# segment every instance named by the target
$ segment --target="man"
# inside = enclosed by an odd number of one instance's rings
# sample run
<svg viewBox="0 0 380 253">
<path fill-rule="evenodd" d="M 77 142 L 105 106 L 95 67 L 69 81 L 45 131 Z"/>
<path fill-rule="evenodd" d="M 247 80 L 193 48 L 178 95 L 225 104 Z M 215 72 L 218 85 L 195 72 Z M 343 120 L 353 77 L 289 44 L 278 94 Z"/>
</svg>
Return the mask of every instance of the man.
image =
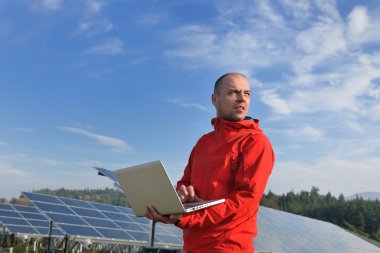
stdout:
<svg viewBox="0 0 380 253">
<path fill-rule="evenodd" d="M 258 121 L 247 117 L 251 94 L 249 82 L 245 76 L 239 73 L 229 73 L 222 76 L 216 81 L 212 98 L 212 102 L 216 109 L 216 118 L 212 119 L 214 130 L 200 138 L 192 151 L 183 176 L 177 184 L 177 193 L 183 203 L 196 201 L 223 198 L 227 199 L 224 203 L 192 213 L 180 215 L 162 216 L 153 206 L 147 207 L 146 217 L 153 220 L 168 223 L 172 223 L 183 229 L 184 251 L 193 253 L 214 252 L 254 252 L 253 239 L 257 232 L 256 220 L 260 201 L 274 164 L 274 154 L 270 142 L 259 127 Z"/>
</svg>

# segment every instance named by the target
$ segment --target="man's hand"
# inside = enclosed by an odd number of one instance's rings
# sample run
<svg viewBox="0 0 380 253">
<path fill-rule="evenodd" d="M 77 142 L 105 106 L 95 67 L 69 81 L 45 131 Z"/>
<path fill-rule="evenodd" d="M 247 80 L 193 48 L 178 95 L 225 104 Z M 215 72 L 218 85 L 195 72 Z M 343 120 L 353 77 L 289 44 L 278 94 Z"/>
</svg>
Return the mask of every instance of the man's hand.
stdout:
<svg viewBox="0 0 380 253">
<path fill-rule="evenodd" d="M 182 214 L 166 215 L 161 215 L 154 206 L 150 205 L 152 206 L 148 206 L 146 209 L 145 217 L 151 220 L 161 222 L 167 224 L 174 224 L 178 222 L 179 222 L 182 217 Z"/>
<path fill-rule="evenodd" d="M 193 186 L 191 186 L 191 185 L 187 187 L 183 185 L 181 185 L 177 191 L 177 195 L 178 195 L 182 203 L 191 202 L 202 201 L 196 194 Z"/>
</svg>

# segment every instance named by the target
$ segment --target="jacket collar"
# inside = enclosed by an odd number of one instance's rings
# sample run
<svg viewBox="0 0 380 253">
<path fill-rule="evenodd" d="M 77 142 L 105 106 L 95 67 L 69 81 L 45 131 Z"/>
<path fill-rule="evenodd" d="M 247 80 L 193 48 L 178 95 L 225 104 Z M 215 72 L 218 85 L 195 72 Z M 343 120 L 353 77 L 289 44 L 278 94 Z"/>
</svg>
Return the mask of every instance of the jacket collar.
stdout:
<svg viewBox="0 0 380 253">
<path fill-rule="evenodd" d="M 212 125 L 213 125 L 215 130 L 219 129 L 233 131 L 237 131 L 245 129 L 249 129 L 254 130 L 261 132 L 263 132 L 259 127 L 259 121 L 258 119 L 254 119 L 250 117 L 247 117 L 243 120 L 238 122 L 226 120 L 222 118 L 213 118 L 211 121 Z"/>
</svg>

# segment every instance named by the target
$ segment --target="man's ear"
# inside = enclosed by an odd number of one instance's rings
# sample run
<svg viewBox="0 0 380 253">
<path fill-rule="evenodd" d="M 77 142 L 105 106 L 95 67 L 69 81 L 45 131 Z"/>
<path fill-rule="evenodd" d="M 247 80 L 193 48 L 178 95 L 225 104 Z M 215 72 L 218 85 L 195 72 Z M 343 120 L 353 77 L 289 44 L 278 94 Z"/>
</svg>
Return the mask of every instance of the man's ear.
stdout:
<svg viewBox="0 0 380 253">
<path fill-rule="evenodd" d="M 212 103 L 215 107 L 216 105 L 216 95 L 213 93 L 211 97 Z"/>
</svg>

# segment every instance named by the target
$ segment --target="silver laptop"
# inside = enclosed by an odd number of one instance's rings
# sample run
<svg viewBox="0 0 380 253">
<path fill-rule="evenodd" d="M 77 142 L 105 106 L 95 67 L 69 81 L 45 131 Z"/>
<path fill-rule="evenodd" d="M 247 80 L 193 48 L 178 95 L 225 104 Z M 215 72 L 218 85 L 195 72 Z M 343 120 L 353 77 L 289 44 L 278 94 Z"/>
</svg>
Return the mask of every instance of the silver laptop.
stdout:
<svg viewBox="0 0 380 253">
<path fill-rule="evenodd" d="M 129 204 L 133 210 L 136 216 L 143 216 L 146 212 L 146 207 L 152 205 L 163 215 L 187 213 L 202 209 L 211 206 L 222 203 L 226 200 L 224 199 L 213 200 L 187 203 L 182 204 L 175 190 L 161 161 L 155 161 L 153 162 L 147 163 L 114 171 L 115 175 L 121 188 L 124 192 L 128 200 Z"/>
</svg>

